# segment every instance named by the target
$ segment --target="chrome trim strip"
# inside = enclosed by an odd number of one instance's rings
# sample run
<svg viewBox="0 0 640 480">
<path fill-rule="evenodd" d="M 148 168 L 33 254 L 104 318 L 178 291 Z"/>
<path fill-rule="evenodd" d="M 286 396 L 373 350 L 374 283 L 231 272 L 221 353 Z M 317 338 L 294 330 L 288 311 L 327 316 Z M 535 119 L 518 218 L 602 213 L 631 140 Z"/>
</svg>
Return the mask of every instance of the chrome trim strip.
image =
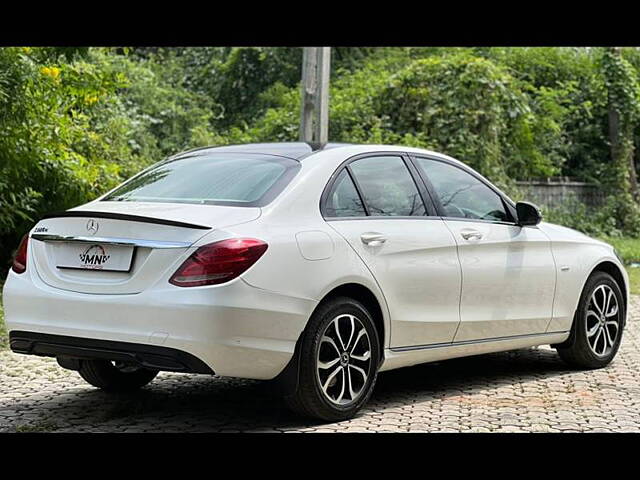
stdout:
<svg viewBox="0 0 640 480">
<path fill-rule="evenodd" d="M 163 241 L 136 239 L 113 237 L 97 237 L 75 236 L 66 236 L 50 234 L 43 234 L 35 233 L 30 237 L 34 239 L 47 242 L 69 242 L 92 243 L 98 243 L 114 245 L 142 247 L 159 249 L 176 248 L 187 248 L 191 246 L 192 242 Z"/>
<path fill-rule="evenodd" d="M 371 216 L 335 217 L 324 217 L 326 222 L 339 221 L 366 220 L 444 220 L 439 216 L 391 216 L 373 215 Z"/>
<path fill-rule="evenodd" d="M 557 331 L 553 332 L 548 332 L 537 334 L 527 334 L 511 336 L 497 337 L 475 340 L 469 340 L 456 342 L 442 343 L 415 346 L 395 347 L 390 348 L 391 351 L 396 352 L 401 352 L 419 350 L 423 350 L 447 347 L 477 344 L 500 341 L 504 341 L 532 337 L 542 337 L 569 333 L 569 331 Z"/>
</svg>

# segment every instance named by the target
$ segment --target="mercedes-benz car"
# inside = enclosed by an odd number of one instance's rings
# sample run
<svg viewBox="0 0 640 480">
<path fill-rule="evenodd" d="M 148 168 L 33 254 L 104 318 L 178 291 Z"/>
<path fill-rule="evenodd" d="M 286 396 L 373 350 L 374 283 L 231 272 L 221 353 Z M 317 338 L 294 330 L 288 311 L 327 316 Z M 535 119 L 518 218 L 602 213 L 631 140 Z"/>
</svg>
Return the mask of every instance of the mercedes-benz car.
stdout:
<svg viewBox="0 0 640 480">
<path fill-rule="evenodd" d="M 378 372 L 445 359 L 550 344 L 569 365 L 589 369 L 607 366 L 617 353 L 625 324 L 629 290 L 627 272 L 611 246 L 567 228 L 542 222 L 539 209 L 529 202 L 515 202 L 474 170 L 449 156 L 417 148 L 377 145 L 267 143 L 193 149 L 153 165 L 93 202 L 42 218 L 22 240 L 3 290 L 11 350 L 18 353 L 56 357 L 60 366 L 77 371 L 90 384 L 108 391 L 131 391 L 150 383 L 160 370 L 273 380 L 289 406 L 302 414 L 330 421 L 353 417 L 371 396 Z"/>
</svg>

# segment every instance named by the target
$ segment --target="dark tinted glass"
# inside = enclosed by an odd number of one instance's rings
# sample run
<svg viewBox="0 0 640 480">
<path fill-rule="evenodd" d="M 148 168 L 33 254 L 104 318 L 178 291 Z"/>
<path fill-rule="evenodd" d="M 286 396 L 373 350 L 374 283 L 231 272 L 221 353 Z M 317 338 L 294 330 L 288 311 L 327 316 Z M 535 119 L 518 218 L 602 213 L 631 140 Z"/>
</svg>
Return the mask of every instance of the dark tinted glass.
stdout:
<svg viewBox="0 0 640 480">
<path fill-rule="evenodd" d="M 118 201 L 200 203 L 226 203 L 249 204 L 262 198 L 282 178 L 286 171 L 299 165 L 297 161 L 263 155 L 235 154 L 212 154 L 187 157 L 160 164 L 122 186 L 103 200 Z"/>
<path fill-rule="evenodd" d="M 395 156 L 382 156 L 365 158 L 351 163 L 350 166 L 363 195 L 370 215 L 375 216 L 425 216 L 425 208 L 417 188 L 402 158 Z"/>
<path fill-rule="evenodd" d="M 511 220 L 499 195 L 481 181 L 461 169 L 442 162 L 425 159 L 416 159 L 431 183 L 447 217 L 452 217 L 478 219 L 494 221 L 507 221 Z"/>
<path fill-rule="evenodd" d="M 327 200 L 325 214 L 329 217 L 341 217 L 366 216 L 361 200 L 353 183 L 346 170 L 343 169 L 336 180 L 334 184 Z"/>
</svg>

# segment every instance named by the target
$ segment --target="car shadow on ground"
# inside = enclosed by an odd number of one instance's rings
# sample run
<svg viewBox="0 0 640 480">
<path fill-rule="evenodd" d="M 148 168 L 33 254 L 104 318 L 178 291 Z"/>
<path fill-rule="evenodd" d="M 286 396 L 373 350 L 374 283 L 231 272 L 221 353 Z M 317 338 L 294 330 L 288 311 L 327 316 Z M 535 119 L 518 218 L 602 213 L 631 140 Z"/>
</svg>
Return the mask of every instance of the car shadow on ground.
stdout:
<svg viewBox="0 0 640 480">
<path fill-rule="evenodd" d="M 324 423 L 300 417 L 287 410 L 271 383 L 197 375 L 161 374 L 154 382 L 144 389 L 133 394 L 108 394 L 84 385 L 52 391 L 45 399 L 30 397 L 16 400 L 14 407 L 38 413 L 43 424 L 52 426 L 50 430 L 91 430 L 122 431 L 130 428 L 139 431 L 265 431 L 296 429 L 307 427 L 316 428 Z M 571 372 L 552 349 L 525 349 L 516 351 L 461 358 L 380 373 L 376 388 L 369 403 L 359 415 L 364 416 L 417 403 L 446 401 L 450 397 L 470 394 L 491 392 L 503 386 L 539 381 Z"/>
</svg>

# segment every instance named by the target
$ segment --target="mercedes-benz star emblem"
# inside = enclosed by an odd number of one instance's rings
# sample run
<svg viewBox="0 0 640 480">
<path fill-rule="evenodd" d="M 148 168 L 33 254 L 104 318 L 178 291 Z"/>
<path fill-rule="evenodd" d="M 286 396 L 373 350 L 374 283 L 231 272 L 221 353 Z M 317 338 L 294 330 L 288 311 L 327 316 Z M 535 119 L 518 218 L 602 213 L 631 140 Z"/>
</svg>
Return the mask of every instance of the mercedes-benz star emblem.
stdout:
<svg viewBox="0 0 640 480">
<path fill-rule="evenodd" d="M 86 226 L 86 228 L 89 233 L 89 234 L 94 235 L 96 234 L 99 228 L 99 224 L 96 220 L 92 219 L 90 220 L 89 220 Z"/>
</svg>

